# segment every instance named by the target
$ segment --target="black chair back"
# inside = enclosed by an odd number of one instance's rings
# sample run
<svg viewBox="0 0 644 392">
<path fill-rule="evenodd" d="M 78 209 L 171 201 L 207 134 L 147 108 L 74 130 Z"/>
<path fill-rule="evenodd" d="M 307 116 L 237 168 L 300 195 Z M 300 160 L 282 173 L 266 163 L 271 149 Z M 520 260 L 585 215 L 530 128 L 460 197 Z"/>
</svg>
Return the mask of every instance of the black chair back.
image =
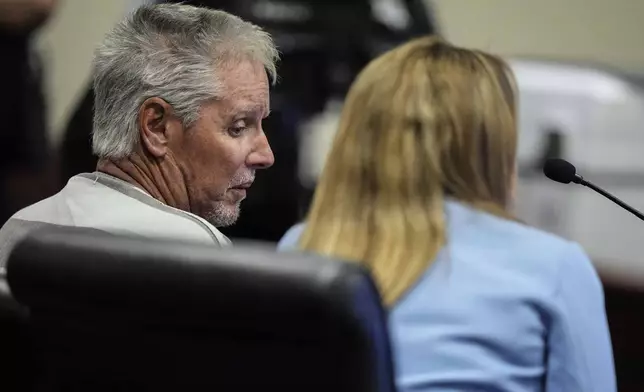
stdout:
<svg viewBox="0 0 644 392">
<path fill-rule="evenodd" d="M 28 316 L 26 309 L 21 306 L 13 299 L 3 273 L 0 273 L 0 391 L 6 392 L 21 391 L 27 390 L 33 368 L 31 361 L 31 350 L 30 346 Z"/>
<path fill-rule="evenodd" d="M 208 246 L 129 238 L 71 228 L 48 228 L 34 232 L 15 247 L 8 261 L 8 282 L 16 299 L 29 308 L 34 339 L 43 364 L 43 371 L 36 377 L 38 391 L 256 391 L 260 390 L 301 391 L 372 391 L 387 392 L 395 390 L 385 315 L 374 285 L 368 274 L 355 265 L 309 256 L 282 254 L 255 247 L 220 249 Z"/>
</svg>

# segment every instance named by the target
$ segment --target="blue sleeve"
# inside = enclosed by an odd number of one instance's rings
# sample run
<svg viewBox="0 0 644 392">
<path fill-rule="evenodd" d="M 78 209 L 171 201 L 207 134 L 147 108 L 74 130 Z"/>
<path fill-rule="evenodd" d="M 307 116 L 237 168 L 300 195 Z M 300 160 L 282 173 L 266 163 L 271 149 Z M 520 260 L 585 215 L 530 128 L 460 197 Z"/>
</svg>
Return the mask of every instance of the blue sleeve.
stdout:
<svg viewBox="0 0 644 392">
<path fill-rule="evenodd" d="M 559 277 L 559 284 L 554 297 L 556 311 L 553 316 L 548 338 L 547 385 L 546 392 L 616 392 L 616 383 L 611 342 L 605 309 L 603 289 L 601 282 L 590 260 L 577 244 L 570 248 L 562 262 Z"/>
<path fill-rule="evenodd" d="M 278 251 L 290 251 L 297 250 L 299 240 L 304 230 L 304 224 L 298 224 L 289 229 L 286 233 L 278 243 L 277 248 Z"/>
</svg>

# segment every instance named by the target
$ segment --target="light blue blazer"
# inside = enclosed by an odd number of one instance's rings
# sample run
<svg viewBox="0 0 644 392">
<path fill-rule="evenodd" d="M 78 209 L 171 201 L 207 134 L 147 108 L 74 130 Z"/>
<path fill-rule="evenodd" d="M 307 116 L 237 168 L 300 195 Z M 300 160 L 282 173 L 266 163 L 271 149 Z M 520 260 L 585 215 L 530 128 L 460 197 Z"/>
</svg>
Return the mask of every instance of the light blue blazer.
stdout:
<svg viewBox="0 0 644 392">
<path fill-rule="evenodd" d="M 616 388 L 611 342 L 606 317 L 602 285 L 593 266 L 582 249 L 576 244 L 518 223 L 502 219 L 455 202 L 446 202 L 446 216 L 448 224 L 448 243 L 416 285 L 390 311 L 390 330 L 395 356 L 398 388 L 403 391 L 466 392 L 526 392 L 530 391 L 565 392 L 614 392 Z M 301 224 L 288 231 L 277 247 L 282 250 L 295 250 L 303 228 Z"/>
</svg>

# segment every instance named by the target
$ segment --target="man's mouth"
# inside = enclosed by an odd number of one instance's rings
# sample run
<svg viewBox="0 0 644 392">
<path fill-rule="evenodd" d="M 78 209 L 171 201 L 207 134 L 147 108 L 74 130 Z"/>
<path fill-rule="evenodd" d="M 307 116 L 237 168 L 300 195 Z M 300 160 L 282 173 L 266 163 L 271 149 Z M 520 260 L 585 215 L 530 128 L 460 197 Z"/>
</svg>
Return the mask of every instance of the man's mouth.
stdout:
<svg viewBox="0 0 644 392">
<path fill-rule="evenodd" d="M 245 190 L 251 187 L 252 183 L 252 181 L 244 183 L 237 185 L 233 186 L 229 189 L 240 189 Z"/>
</svg>

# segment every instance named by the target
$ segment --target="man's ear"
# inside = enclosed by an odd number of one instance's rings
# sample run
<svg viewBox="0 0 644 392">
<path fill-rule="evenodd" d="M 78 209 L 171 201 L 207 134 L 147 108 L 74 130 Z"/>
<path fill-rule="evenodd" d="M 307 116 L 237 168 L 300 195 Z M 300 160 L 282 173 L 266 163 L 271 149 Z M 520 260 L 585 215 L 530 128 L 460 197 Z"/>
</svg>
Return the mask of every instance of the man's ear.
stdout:
<svg viewBox="0 0 644 392">
<path fill-rule="evenodd" d="M 139 127 L 142 146 L 154 157 L 161 158 L 165 156 L 167 152 L 169 139 L 173 133 L 173 128 L 178 126 L 179 121 L 175 118 L 172 106 L 162 99 L 157 97 L 152 97 L 144 101 L 139 110 Z"/>
</svg>

